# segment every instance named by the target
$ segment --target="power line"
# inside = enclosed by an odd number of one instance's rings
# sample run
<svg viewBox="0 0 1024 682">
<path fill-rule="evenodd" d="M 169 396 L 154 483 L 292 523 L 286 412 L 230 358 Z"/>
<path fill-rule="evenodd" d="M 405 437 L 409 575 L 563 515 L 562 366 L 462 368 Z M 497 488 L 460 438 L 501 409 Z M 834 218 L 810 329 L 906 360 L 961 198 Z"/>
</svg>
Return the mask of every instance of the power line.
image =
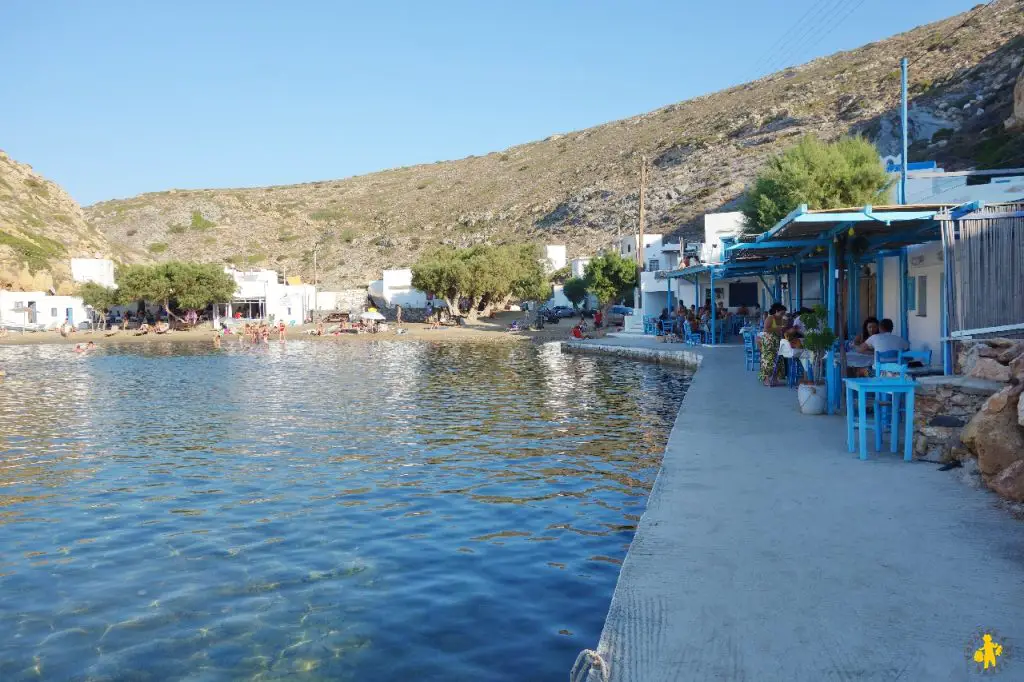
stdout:
<svg viewBox="0 0 1024 682">
<path fill-rule="evenodd" d="M 821 41 L 833 32 L 836 28 L 842 24 L 857 10 L 862 6 L 865 0 L 860 0 L 856 4 L 852 5 L 845 15 L 844 15 L 834 23 L 832 25 L 829 29 L 822 34 L 811 44 L 806 49 L 809 51 L 813 50 Z"/>
<path fill-rule="evenodd" d="M 788 66 L 799 57 L 808 38 L 812 37 L 816 31 L 820 31 L 837 12 L 846 0 L 836 0 L 830 4 L 826 4 L 823 12 L 810 23 L 787 45 L 787 49 L 782 52 L 772 65 L 774 71 Z"/>
<path fill-rule="evenodd" d="M 970 11 L 964 21 L 946 34 L 936 42 L 931 43 L 916 57 L 908 63 L 908 67 L 915 63 L 931 49 L 935 49 L 942 44 L 955 33 L 963 28 L 978 14 L 994 4 L 995 0 L 988 0 L 988 2 L 976 7 Z"/>
<path fill-rule="evenodd" d="M 786 32 L 779 36 L 775 42 L 761 56 L 757 61 L 758 65 L 763 64 L 767 64 L 769 57 L 773 57 L 778 50 L 782 49 L 790 35 L 796 31 L 799 26 L 818 5 L 812 0 L 807 10 Z M 827 0 L 820 0 L 820 2 L 827 2 Z"/>
</svg>

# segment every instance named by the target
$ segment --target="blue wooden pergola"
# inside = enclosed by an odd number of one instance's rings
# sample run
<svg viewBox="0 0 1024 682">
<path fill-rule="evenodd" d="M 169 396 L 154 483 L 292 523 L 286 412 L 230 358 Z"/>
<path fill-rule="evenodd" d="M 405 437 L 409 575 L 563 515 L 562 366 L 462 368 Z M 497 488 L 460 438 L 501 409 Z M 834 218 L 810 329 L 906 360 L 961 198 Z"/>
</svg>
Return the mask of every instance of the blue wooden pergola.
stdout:
<svg viewBox="0 0 1024 682">
<path fill-rule="evenodd" d="M 838 274 L 841 267 L 847 271 L 847 330 L 856 329 L 861 265 L 874 262 L 877 276 L 876 309 L 881 311 L 883 298 L 883 262 L 886 257 L 898 257 L 900 272 L 900 333 L 905 338 L 909 338 L 907 277 L 908 273 L 907 247 L 941 240 L 939 216 L 956 218 L 977 209 L 977 202 L 960 206 L 945 204 L 890 206 L 817 210 L 801 205 L 769 230 L 756 236 L 746 235 L 733 240 L 723 240 L 724 260 L 720 263 L 698 265 L 665 273 L 670 280 L 678 278 L 694 283 L 699 301 L 700 280 L 707 276 L 711 289 L 711 315 L 714 320 L 717 313 L 714 289 L 716 282 L 743 277 L 757 277 L 777 302 L 782 302 L 782 276 L 794 285 L 788 287 L 789 307 L 799 309 L 803 304 L 803 275 L 817 270 L 828 315 L 828 325 L 838 331 Z M 834 359 L 830 353 L 827 363 L 830 408 L 836 410 L 840 399 Z M 839 241 L 843 234 L 864 247 L 855 254 L 848 249 L 843 263 L 839 263 Z M 943 341 L 943 365 L 946 374 L 952 374 L 952 354 L 948 342 Z M 947 336 L 947 303 L 942 301 L 942 336 Z M 719 343 L 712 324 L 711 344 Z"/>
</svg>

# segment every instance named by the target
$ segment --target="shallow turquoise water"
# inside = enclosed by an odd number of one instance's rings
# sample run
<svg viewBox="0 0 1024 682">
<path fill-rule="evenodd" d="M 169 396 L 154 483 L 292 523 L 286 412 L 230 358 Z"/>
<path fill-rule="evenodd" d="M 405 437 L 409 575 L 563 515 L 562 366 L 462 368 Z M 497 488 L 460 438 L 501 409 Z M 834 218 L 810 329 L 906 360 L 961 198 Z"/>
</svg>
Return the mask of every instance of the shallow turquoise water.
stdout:
<svg viewBox="0 0 1024 682">
<path fill-rule="evenodd" d="M 0 364 L 7 372 L 0 395 L 0 680 L 391 680 L 502 681 L 564 680 L 578 650 L 595 645 L 623 559 L 689 378 L 686 373 L 656 365 L 560 353 L 557 347 L 393 343 L 351 344 L 294 341 L 255 351 L 165 343 L 105 348 L 82 358 L 65 346 L 0 347 Z"/>
</svg>

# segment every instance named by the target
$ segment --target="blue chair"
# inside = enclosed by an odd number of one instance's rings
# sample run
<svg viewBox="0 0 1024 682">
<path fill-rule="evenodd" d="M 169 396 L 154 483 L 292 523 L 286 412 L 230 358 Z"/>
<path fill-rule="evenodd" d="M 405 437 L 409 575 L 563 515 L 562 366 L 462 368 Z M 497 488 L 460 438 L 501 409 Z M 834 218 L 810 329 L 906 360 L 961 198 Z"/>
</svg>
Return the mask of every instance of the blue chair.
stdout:
<svg viewBox="0 0 1024 682">
<path fill-rule="evenodd" d="M 657 327 L 656 322 L 654 317 L 646 314 L 643 318 L 644 334 L 647 335 L 657 335 Z"/>
<path fill-rule="evenodd" d="M 903 380 L 907 380 L 907 365 L 899 362 L 892 362 L 878 361 L 882 357 L 887 357 L 895 354 L 897 358 L 903 352 L 898 351 L 891 353 L 876 353 L 876 361 L 873 367 L 873 375 L 878 378 L 897 378 Z M 879 413 L 883 423 L 888 423 L 894 399 L 893 393 L 876 392 L 875 411 Z M 905 412 L 905 409 L 901 407 L 901 411 Z M 880 441 L 880 436 L 875 440 Z"/>
<path fill-rule="evenodd" d="M 689 345 L 701 345 L 703 342 L 703 338 L 700 331 L 693 331 L 689 322 L 684 322 L 683 326 L 684 332 L 684 341 Z"/>
<path fill-rule="evenodd" d="M 876 365 L 880 363 L 898 363 L 900 351 L 895 350 L 893 351 L 887 351 L 883 352 L 877 351 L 874 352 L 874 364 Z"/>
<path fill-rule="evenodd" d="M 756 337 L 752 331 L 743 332 L 745 364 L 746 371 L 754 371 L 759 369 L 761 360 L 760 348 L 756 345 Z"/>
<path fill-rule="evenodd" d="M 798 358 L 795 357 L 791 358 L 787 358 L 787 383 L 788 387 L 793 388 L 798 385 L 800 376 L 805 374 L 802 364 Z"/>
</svg>

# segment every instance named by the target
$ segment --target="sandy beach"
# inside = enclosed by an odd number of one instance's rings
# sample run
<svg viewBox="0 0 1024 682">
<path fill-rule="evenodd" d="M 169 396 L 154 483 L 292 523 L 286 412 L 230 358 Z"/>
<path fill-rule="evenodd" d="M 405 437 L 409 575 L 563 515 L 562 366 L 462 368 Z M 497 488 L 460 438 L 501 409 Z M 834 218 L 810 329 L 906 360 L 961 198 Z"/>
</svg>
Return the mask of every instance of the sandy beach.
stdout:
<svg viewBox="0 0 1024 682">
<path fill-rule="evenodd" d="M 305 332 L 315 329 L 315 325 L 289 328 L 287 340 L 314 340 L 320 342 L 337 342 L 360 343 L 376 341 L 430 341 L 508 343 L 527 342 L 542 343 L 567 339 L 576 319 L 563 319 L 557 324 L 547 324 L 543 330 L 508 332 L 507 327 L 512 321 L 523 318 L 521 313 L 499 313 L 492 318 L 462 327 L 446 327 L 431 329 L 429 324 L 409 323 L 401 325 L 405 333 L 397 334 L 393 322 L 388 331 L 375 334 L 365 333 L 361 334 L 347 333 L 337 335 L 313 336 Z M 190 331 L 176 331 L 161 335 L 154 334 L 136 335 L 136 331 L 81 331 L 63 338 L 58 331 L 34 332 L 25 333 L 10 331 L 5 338 L 0 338 L 0 345 L 47 344 L 82 344 L 92 341 L 98 345 L 166 342 L 195 342 L 212 343 L 215 332 L 207 324 Z M 222 338 L 224 343 L 238 342 L 231 336 Z M 274 333 L 270 341 L 278 341 Z"/>
</svg>

